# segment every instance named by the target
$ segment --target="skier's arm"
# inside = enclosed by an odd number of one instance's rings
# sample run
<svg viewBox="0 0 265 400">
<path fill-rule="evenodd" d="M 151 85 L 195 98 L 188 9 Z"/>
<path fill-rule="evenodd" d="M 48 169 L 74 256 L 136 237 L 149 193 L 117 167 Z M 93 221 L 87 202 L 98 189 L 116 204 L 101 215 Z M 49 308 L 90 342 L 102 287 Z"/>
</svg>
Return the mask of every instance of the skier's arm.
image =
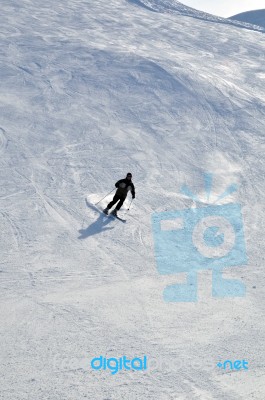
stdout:
<svg viewBox="0 0 265 400">
<path fill-rule="evenodd" d="M 115 187 L 118 188 L 119 188 L 119 184 L 123 181 L 122 179 L 120 180 L 115 183 Z"/>
</svg>

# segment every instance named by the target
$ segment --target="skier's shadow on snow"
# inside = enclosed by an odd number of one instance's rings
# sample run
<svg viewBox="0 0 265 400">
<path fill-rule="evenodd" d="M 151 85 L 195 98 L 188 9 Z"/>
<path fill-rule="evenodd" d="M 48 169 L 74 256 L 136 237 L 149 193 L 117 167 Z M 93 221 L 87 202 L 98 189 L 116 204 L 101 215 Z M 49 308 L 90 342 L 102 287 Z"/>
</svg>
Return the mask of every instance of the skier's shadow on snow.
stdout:
<svg viewBox="0 0 265 400">
<path fill-rule="evenodd" d="M 86 203 L 89 208 L 99 213 L 99 216 L 97 220 L 90 225 L 85 229 L 81 229 L 78 231 L 81 235 L 77 238 L 80 239 L 84 239 L 90 236 L 98 234 L 106 230 L 110 230 L 114 228 L 115 227 L 107 227 L 106 225 L 110 224 L 112 222 L 110 218 L 107 217 L 102 213 L 98 210 L 99 209 L 92 204 L 90 204 L 86 199 Z"/>
</svg>

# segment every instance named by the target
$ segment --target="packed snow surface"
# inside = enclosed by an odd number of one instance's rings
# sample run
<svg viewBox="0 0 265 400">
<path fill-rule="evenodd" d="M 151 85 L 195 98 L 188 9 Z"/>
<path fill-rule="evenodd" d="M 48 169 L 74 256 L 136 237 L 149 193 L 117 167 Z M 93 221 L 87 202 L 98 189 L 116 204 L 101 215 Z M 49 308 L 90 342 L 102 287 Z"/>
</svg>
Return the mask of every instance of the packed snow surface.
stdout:
<svg viewBox="0 0 265 400">
<path fill-rule="evenodd" d="M 4 400 L 67 400 L 97 399 L 156 400 L 243 400 L 248 399 L 265 400 L 265 375 L 264 218 L 265 46 L 263 28 L 207 15 L 170 0 L 47 1 L 33 0 L 1 0 L 0 95 L 0 218 L 0 294 L 1 298 L 0 325 L 0 398 Z M 198 271 L 198 302 L 166 302 L 162 295 L 166 286 L 186 281 L 185 273 L 160 275 L 157 267 L 151 218 L 156 213 L 207 206 L 204 183 L 205 172 L 213 176 L 211 199 L 215 199 L 234 183 L 239 190 L 220 200 L 220 204 L 238 203 L 241 208 L 248 263 L 224 269 L 224 278 L 240 280 L 247 288 L 244 297 L 212 297 L 212 269 Z M 115 182 L 131 171 L 137 194 L 129 210 L 130 194 L 119 214 L 127 223 L 105 217 L 94 205 L 106 196 L 96 207 L 103 208 L 111 200 Z M 114 375 L 108 370 L 94 371 L 90 365 L 91 359 L 101 356 L 108 358 L 148 356 L 148 369 L 144 371 L 123 370 Z M 249 370 L 221 369 L 216 364 L 227 360 L 247 360 Z M 184 184 L 202 201 L 198 205 L 180 190 Z"/>
</svg>

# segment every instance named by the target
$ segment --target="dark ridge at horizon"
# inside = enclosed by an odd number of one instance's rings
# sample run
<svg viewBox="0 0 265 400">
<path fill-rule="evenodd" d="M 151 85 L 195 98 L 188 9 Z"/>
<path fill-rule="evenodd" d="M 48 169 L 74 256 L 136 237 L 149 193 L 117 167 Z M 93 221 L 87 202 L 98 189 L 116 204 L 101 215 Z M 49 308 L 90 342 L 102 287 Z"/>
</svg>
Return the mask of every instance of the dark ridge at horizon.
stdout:
<svg viewBox="0 0 265 400">
<path fill-rule="evenodd" d="M 265 7 L 264 9 L 260 9 L 247 11 L 234 15 L 228 18 L 230 19 L 242 22 L 248 23 L 259 26 L 265 28 Z"/>
<path fill-rule="evenodd" d="M 228 25 L 233 25 L 240 28 L 253 30 L 258 31 L 264 31 L 264 26 L 259 24 L 259 25 L 252 22 L 248 23 L 243 20 L 242 21 L 235 19 L 231 18 L 227 18 L 220 16 L 212 14 L 208 12 L 191 7 L 180 2 L 176 0 L 175 1 L 169 0 L 126 0 L 127 2 L 136 6 L 141 7 L 147 10 L 152 12 L 190 17 L 201 20 L 206 21 Z"/>
</svg>

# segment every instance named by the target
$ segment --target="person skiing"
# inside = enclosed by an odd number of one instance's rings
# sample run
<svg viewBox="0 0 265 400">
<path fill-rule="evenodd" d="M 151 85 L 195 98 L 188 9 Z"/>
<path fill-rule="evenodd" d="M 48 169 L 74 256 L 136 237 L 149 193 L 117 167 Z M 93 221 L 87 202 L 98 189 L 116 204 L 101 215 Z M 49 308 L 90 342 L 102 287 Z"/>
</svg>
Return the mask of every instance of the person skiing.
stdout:
<svg viewBox="0 0 265 400">
<path fill-rule="evenodd" d="M 115 186 L 117 189 L 113 198 L 113 199 L 107 206 L 103 211 L 104 213 L 108 215 L 108 211 L 118 202 L 115 209 L 110 213 L 117 217 L 117 211 L 120 210 L 120 209 L 124 202 L 127 196 L 128 191 L 131 191 L 132 197 L 134 200 L 135 196 L 135 188 L 133 183 L 132 182 L 132 175 L 129 171 L 129 173 L 127 173 L 126 178 L 120 180 L 115 183 Z"/>
</svg>

